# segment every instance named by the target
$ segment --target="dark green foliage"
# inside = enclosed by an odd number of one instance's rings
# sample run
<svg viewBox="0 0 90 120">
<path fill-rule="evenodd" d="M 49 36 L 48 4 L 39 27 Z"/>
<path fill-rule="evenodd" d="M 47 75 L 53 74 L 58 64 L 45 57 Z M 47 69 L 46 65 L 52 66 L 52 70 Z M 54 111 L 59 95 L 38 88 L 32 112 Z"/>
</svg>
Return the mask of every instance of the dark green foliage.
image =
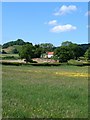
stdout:
<svg viewBox="0 0 90 120">
<path fill-rule="evenodd" d="M 32 59 L 31 63 L 37 63 L 37 61 L 33 61 Z"/>
<path fill-rule="evenodd" d="M 69 48 L 73 59 L 78 59 L 78 57 L 83 56 L 84 51 L 83 50 L 81 47 L 76 44 L 72 44 L 74 43 L 71 44 L 68 46 Z"/>
<path fill-rule="evenodd" d="M 64 41 L 66 42 L 62 42 L 61 46 L 68 46 L 72 44 L 72 42 L 68 41 Z"/>
<path fill-rule="evenodd" d="M 58 57 L 56 58 L 58 58 L 60 62 L 68 62 L 66 61 L 70 59 L 69 51 L 68 47 L 62 46 L 60 47 L 55 50 L 55 54 L 54 55 Z"/>
<path fill-rule="evenodd" d="M 16 45 L 24 45 L 25 43 L 22 39 L 19 39 L 13 43 Z"/>
<path fill-rule="evenodd" d="M 2 50 L 2 45 L 0 43 L 0 53 Z"/>
<path fill-rule="evenodd" d="M 49 43 L 43 43 L 41 44 L 40 45 L 41 49 L 42 47 L 42 53 L 51 52 L 52 52 L 54 48 L 53 44 Z"/>
<path fill-rule="evenodd" d="M 21 59 L 25 59 L 26 62 L 31 62 L 31 60 L 34 56 L 34 49 L 33 51 L 34 47 L 30 44 L 25 44 L 27 45 L 23 45 L 21 51 L 19 53 Z"/>
<path fill-rule="evenodd" d="M 59 60 L 59 57 L 57 55 L 55 55 L 51 58 L 54 59 L 55 61 Z"/>
<path fill-rule="evenodd" d="M 85 54 L 85 52 L 90 46 L 90 43 L 88 44 L 81 44 L 77 46 L 80 46 L 83 50 Z"/>
<path fill-rule="evenodd" d="M 42 53 L 42 47 L 41 49 L 40 45 L 35 45 L 34 48 L 34 58 L 40 58 L 40 57 Z"/>
<path fill-rule="evenodd" d="M 7 56 L 2 57 L 2 60 L 16 60 L 20 58 L 16 56 L 11 55 L 13 56 L 10 55 L 9 57 L 9 55 Z"/>
<path fill-rule="evenodd" d="M 6 44 L 3 44 L 2 48 L 5 49 L 3 48 L 8 48 L 9 46 L 18 45 L 24 45 L 25 43 L 22 39 L 18 39 L 18 40 L 5 43 Z"/>
<path fill-rule="evenodd" d="M 19 52 L 15 47 L 12 51 L 12 54 L 18 54 Z"/>
<path fill-rule="evenodd" d="M 81 56 L 83 55 L 83 51 L 81 47 L 76 44 L 75 44 L 71 42 L 65 41 L 67 42 L 63 42 L 62 45 L 63 46 L 58 47 L 55 51 L 55 52 L 54 56 L 58 56 L 56 57 L 58 58 L 60 62 L 66 62 L 71 59 L 77 59 Z"/>
<path fill-rule="evenodd" d="M 3 62 L 1 63 L 0 61 L 0 64 L 5 65 L 13 65 L 18 66 L 22 65 L 22 63 L 14 62 Z"/>
<path fill-rule="evenodd" d="M 30 63 L 30 65 L 35 66 L 60 66 L 62 64 L 58 63 Z"/>
<path fill-rule="evenodd" d="M 29 42 L 25 42 L 25 44 L 28 44 L 33 45 L 33 44 Z"/>
<path fill-rule="evenodd" d="M 85 53 L 84 55 L 86 59 L 86 60 L 90 60 L 90 46 Z"/>
<path fill-rule="evenodd" d="M 6 54 L 8 53 L 3 50 L 2 51 L 2 54 Z"/>
</svg>

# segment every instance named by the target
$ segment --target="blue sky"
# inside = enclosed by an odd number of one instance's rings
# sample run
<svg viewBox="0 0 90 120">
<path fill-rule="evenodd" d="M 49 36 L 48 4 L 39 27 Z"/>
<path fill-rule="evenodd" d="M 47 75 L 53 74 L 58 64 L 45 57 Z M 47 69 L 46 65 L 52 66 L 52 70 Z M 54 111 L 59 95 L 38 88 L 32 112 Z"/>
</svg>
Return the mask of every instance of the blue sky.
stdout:
<svg viewBox="0 0 90 120">
<path fill-rule="evenodd" d="M 88 9 L 88 3 L 86 2 L 12 2 L 3 2 L 2 5 L 2 43 L 6 43 L 6 42 L 19 39 L 19 38 L 25 40 L 23 41 L 28 41 L 33 43 L 34 44 L 47 43 L 51 43 L 55 45 L 53 46 L 57 46 L 61 45 L 62 42 L 67 40 L 78 44 L 88 43 L 88 26 L 87 28 L 88 22 L 88 17 L 87 13 Z"/>
</svg>

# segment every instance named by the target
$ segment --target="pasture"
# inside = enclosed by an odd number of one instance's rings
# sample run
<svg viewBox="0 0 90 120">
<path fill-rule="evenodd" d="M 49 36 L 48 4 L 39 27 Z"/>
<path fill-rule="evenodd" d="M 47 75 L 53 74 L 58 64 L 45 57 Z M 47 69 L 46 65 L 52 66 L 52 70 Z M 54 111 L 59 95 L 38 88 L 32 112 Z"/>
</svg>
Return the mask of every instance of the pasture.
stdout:
<svg viewBox="0 0 90 120">
<path fill-rule="evenodd" d="M 3 59 L 10 59 L 8 60 L 12 59 L 13 56 L 13 59 L 19 59 L 19 55 L 17 54 L 0 54 L 0 60 Z"/>
<path fill-rule="evenodd" d="M 75 66 L 62 65 L 60 66 L 50 66 L 52 67 L 44 66 L 24 66 L 26 65 L 20 66 L 4 66 L 3 64 L 2 69 L 2 106 L 3 110 L 2 114 L 3 118 L 87 118 L 88 116 L 88 67 L 86 66 L 81 67 Z"/>
</svg>

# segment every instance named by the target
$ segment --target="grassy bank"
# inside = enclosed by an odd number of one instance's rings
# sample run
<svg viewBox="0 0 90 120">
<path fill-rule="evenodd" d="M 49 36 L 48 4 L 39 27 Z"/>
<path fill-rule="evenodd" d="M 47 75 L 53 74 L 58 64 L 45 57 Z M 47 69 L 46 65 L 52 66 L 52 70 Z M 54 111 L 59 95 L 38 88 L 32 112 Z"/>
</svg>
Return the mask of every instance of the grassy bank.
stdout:
<svg viewBox="0 0 90 120">
<path fill-rule="evenodd" d="M 43 67 L 37 66 L 4 66 L 3 64 L 3 72 L 2 70 L 3 76 L 2 83 L 3 83 L 2 87 L 3 99 L 3 117 L 10 118 L 14 117 L 17 118 L 44 118 L 84 118 L 88 116 L 88 71 L 88 67 L 84 66 L 85 67 L 69 66 L 55 66 L 47 67 L 41 66 Z"/>
</svg>

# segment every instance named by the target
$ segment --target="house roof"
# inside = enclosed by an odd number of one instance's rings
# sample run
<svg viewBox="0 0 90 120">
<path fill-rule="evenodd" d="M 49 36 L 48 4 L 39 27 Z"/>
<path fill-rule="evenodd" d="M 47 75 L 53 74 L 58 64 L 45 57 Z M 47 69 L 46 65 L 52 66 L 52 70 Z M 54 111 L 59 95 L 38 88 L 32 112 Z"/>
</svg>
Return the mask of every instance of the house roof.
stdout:
<svg viewBox="0 0 90 120">
<path fill-rule="evenodd" d="M 48 55 L 53 55 L 55 53 L 53 52 L 48 52 Z"/>
</svg>

